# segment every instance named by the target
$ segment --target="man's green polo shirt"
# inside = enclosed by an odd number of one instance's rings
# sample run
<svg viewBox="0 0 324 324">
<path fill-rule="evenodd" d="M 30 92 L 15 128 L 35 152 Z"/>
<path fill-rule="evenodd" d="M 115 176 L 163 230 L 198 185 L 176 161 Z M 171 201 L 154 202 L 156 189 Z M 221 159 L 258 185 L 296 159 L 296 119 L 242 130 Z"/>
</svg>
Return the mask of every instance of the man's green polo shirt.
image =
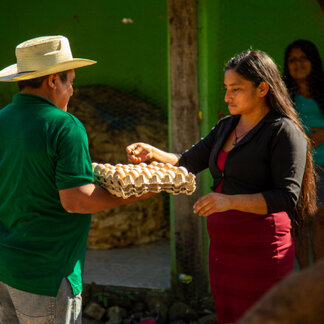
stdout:
<svg viewBox="0 0 324 324">
<path fill-rule="evenodd" d="M 67 277 L 71 283 L 74 295 L 82 291 L 82 275 L 88 234 L 92 215 L 66 213 L 60 202 L 59 190 L 75 187 L 91 183 L 93 178 L 86 131 L 84 127 L 76 117 L 60 109 L 47 99 L 34 95 L 19 93 L 14 96 L 13 102 L 0 111 L 0 275 L 0 280 L 15 288 L 32 293 L 56 297 L 62 278 Z"/>
</svg>

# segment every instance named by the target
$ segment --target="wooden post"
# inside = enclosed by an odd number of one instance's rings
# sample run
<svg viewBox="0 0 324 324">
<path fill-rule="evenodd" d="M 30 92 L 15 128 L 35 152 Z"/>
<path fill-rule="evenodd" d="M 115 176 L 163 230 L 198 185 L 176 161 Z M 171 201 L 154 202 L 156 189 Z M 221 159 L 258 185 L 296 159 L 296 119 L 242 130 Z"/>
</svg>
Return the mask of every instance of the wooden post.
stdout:
<svg viewBox="0 0 324 324">
<path fill-rule="evenodd" d="M 197 0 L 168 0 L 170 47 L 171 116 L 172 140 L 172 144 L 173 152 L 178 153 L 183 152 L 194 144 L 199 140 L 199 116 L 197 70 Z M 196 192 L 191 196 L 180 195 L 174 197 L 174 230 L 176 265 L 176 274 L 173 274 L 173 286 L 179 294 L 186 298 L 200 297 L 206 294 L 208 290 L 208 282 L 205 269 L 203 264 L 202 245 L 202 223 L 200 217 L 193 214 L 193 204 L 199 197 L 199 181 L 198 179 Z M 191 275 L 193 279 L 190 284 L 181 283 L 175 276 L 180 273 Z"/>
</svg>

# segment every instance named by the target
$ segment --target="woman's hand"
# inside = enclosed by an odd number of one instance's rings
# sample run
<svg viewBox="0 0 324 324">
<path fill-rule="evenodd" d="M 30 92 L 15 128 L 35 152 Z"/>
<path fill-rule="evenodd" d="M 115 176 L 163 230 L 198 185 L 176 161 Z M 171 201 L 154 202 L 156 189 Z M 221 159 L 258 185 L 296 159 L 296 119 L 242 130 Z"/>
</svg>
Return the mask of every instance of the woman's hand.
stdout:
<svg viewBox="0 0 324 324">
<path fill-rule="evenodd" d="M 194 204 L 193 209 L 194 213 L 197 213 L 201 216 L 208 216 L 216 212 L 222 212 L 230 210 L 237 210 L 250 213 L 265 215 L 268 213 L 268 209 L 267 204 L 264 197 L 262 193 L 250 194 L 242 194 L 230 195 L 219 193 L 212 192 L 202 197 Z"/>
<path fill-rule="evenodd" d="M 173 165 L 178 165 L 178 161 L 179 159 L 177 155 L 163 151 L 149 144 L 138 142 L 140 143 L 135 143 L 128 146 L 126 150 L 128 156 L 128 160 L 133 163 L 137 163 L 144 162 L 151 160 L 164 163 L 169 163 Z"/>
<path fill-rule="evenodd" d="M 232 209 L 231 206 L 231 197 L 232 196 L 219 193 L 212 192 L 202 197 L 195 203 L 193 207 L 194 213 L 198 213 L 200 217 L 201 216 L 208 216 L 216 212 L 223 212 Z"/>
<path fill-rule="evenodd" d="M 127 146 L 126 150 L 128 158 L 129 161 L 133 163 L 139 163 L 147 161 L 152 159 L 153 157 L 153 146 L 150 145 L 145 143 L 135 143 L 128 146 Z"/>
<path fill-rule="evenodd" d="M 308 135 L 311 140 L 313 147 L 316 147 L 320 145 L 324 142 L 324 128 L 311 128 L 309 129 L 313 132 L 312 133 Z"/>
</svg>

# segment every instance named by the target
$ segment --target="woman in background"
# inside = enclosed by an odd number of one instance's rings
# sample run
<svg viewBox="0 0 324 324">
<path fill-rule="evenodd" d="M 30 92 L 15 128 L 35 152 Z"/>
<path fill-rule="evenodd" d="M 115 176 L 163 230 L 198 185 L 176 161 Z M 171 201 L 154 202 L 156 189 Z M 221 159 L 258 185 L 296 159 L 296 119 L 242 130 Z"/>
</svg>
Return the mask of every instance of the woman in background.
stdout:
<svg viewBox="0 0 324 324">
<path fill-rule="evenodd" d="M 317 193 L 317 202 L 319 206 L 318 211 L 314 218 L 308 218 L 303 229 L 303 236 L 301 240 L 296 242 L 296 257 L 301 267 L 306 267 L 309 263 L 309 252 L 308 244 L 310 235 L 315 261 L 324 257 L 324 74 L 319 51 L 313 43 L 307 40 L 296 40 L 288 46 L 285 52 L 284 74 L 283 77 L 291 97 L 293 101 L 308 135 L 311 140 L 314 162 L 318 176 L 316 185 Z"/>
<path fill-rule="evenodd" d="M 291 219 L 297 224 L 304 215 L 315 211 L 315 184 L 309 140 L 303 130 L 276 65 L 267 54 L 260 51 L 246 51 L 236 56 L 229 61 L 225 69 L 224 82 L 226 90 L 225 101 L 228 105 L 230 115 L 220 120 L 207 136 L 181 155 L 164 152 L 146 143 L 133 143 L 126 150 L 130 161 L 136 163 L 152 160 L 186 167 L 191 172 L 196 174 L 209 167 L 214 180 L 213 191 L 199 199 L 193 207 L 195 213 L 207 217 L 207 227 L 210 240 L 209 255 L 209 273 L 211 289 L 216 309 L 218 320 L 223 323 L 234 323 L 271 287 L 292 271 L 294 263 L 294 244 L 291 234 Z"/>
</svg>

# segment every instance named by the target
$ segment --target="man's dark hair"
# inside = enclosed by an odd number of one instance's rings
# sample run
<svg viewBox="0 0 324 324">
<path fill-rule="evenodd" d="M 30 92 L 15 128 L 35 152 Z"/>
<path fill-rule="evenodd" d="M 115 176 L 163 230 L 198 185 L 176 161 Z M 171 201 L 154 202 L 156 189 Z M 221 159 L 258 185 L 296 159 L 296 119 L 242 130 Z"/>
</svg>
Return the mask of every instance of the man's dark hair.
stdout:
<svg viewBox="0 0 324 324">
<path fill-rule="evenodd" d="M 18 87 L 20 91 L 24 89 L 26 87 L 28 87 L 36 89 L 40 88 L 43 82 L 48 76 L 47 74 L 46 76 L 44 76 L 28 80 L 20 81 L 18 81 Z M 63 83 L 67 80 L 67 75 L 69 71 L 65 71 L 57 73 Z"/>
</svg>

